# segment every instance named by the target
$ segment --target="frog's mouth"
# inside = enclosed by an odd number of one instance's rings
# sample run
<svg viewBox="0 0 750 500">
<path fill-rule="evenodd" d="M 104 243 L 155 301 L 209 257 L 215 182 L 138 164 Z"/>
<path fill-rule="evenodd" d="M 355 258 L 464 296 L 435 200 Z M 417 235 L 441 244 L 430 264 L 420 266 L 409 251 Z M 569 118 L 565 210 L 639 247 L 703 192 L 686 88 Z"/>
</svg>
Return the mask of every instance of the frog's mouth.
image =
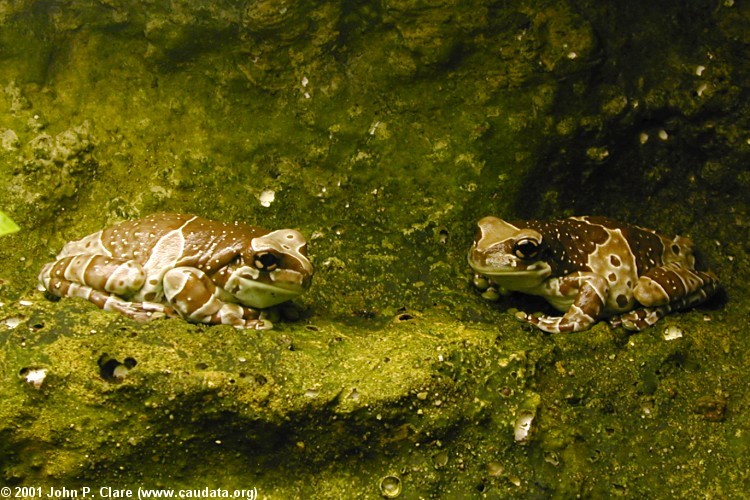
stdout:
<svg viewBox="0 0 750 500">
<path fill-rule="evenodd" d="M 264 309 L 288 301 L 303 293 L 309 285 L 309 280 L 303 279 L 302 275 L 294 271 L 281 269 L 268 273 L 262 273 L 253 268 L 245 267 L 234 272 L 227 282 L 226 290 L 239 302 L 250 307 Z"/>
<path fill-rule="evenodd" d="M 233 294 L 241 303 L 251 307 L 263 309 L 285 302 L 294 298 L 302 293 L 302 289 L 293 287 L 289 288 L 276 284 L 271 284 L 256 280 L 238 277 L 239 289 Z"/>
<path fill-rule="evenodd" d="M 496 259 L 483 259 L 485 262 L 479 262 L 470 252 L 469 257 L 469 264 L 475 272 L 488 278 L 498 285 L 508 290 L 517 291 L 523 291 L 533 289 L 539 286 L 551 273 L 551 267 L 545 261 L 537 261 L 526 265 L 518 260 L 505 255 L 506 261 L 500 262 Z"/>
</svg>

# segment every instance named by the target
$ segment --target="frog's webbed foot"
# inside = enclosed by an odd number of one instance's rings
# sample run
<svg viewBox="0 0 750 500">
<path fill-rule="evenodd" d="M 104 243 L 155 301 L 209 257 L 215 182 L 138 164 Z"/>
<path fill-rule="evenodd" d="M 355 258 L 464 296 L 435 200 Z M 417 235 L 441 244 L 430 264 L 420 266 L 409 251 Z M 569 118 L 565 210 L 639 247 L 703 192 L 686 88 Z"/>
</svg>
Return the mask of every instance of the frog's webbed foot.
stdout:
<svg viewBox="0 0 750 500">
<path fill-rule="evenodd" d="M 496 301 L 502 296 L 510 295 L 509 291 L 499 286 L 490 279 L 478 273 L 473 276 L 472 282 L 475 288 L 481 292 L 482 298 L 489 301 Z"/>
<path fill-rule="evenodd" d="M 164 274 L 163 281 L 164 295 L 178 314 L 189 321 L 210 324 L 226 324 L 242 329 L 269 329 L 273 326 L 270 321 L 262 319 L 257 310 L 238 304 L 225 302 L 218 297 L 219 290 L 206 274 L 199 269 L 188 267 L 177 267 Z"/>
<path fill-rule="evenodd" d="M 525 317 L 520 318 L 548 333 L 565 333 L 576 332 L 588 329 L 596 322 L 596 318 L 589 315 L 574 305 L 562 316 L 557 317 L 545 315 L 537 316 L 523 313 Z"/>
<path fill-rule="evenodd" d="M 130 302 L 111 294 L 97 290 L 89 286 L 80 284 L 67 280 L 61 280 L 53 278 L 50 282 L 51 287 L 50 292 L 54 295 L 83 298 L 105 311 L 114 311 L 140 322 L 145 322 L 160 318 L 176 316 L 174 310 L 162 304 L 149 302 Z"/>
<path fill-rule="evenodd" d="M 666 306 L 643 308 L 639 308 L 621 315 L 613 317 L 609 319 L 609 324 L 614 328 L 622 326 L 626 330 L 637 332 L 655 324 L 673 309 L 668 305 Z"/>
<path fill-rule="evenodd" d="M 145 322 L 157 319 L 177 316 L 174 310 L 170 307 L 163 304 L 151 302 L 130 302 L 113 295 L 106 296 L 102 309 L 108 311 L 115 311 L 139 322 Z M 93 294 L 102 293 L 93 290 Z M 88 299 L 95 303 L 92 299 Z"/>
<path fill-rule="evenodd" d="M 187 318 L 193 321 L 198 321 L 210 324 L 227 324 L 239 329 L 269 330 L 273 328 L 273 324 L 270 320 L 266 319 L 255 310 L 239 304 L 231 303 L 223 303 L 219 310 L 210 316 L 199 319 Z"/>
</svg>

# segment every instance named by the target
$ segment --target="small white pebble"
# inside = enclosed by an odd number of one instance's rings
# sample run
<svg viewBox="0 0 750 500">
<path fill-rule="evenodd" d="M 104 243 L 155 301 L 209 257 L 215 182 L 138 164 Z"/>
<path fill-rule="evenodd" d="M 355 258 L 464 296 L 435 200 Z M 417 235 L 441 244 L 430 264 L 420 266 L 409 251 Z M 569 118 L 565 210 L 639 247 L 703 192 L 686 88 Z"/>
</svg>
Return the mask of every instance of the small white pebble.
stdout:
<svg viewBox="0 0 750 500">
<path fill-rule="evenodd" d="M 10 317 L 2 321 L 2 325 L 3 324 L 9 329 L 14 329 L 20 325 L 23 321 L 23 319 L 19 317 Z"/>
<path fill-rule="evenodd" d="M 667 140 L 669 136 L 666 130 L 662 129 L 660 129 L 658 133 L 658 137 L 662 140 L 665 141 Z"/>
<path fill-rule="evenodd" d="M 535 415 L 534 413 L 526 410 L 521 410 L 517 416 L 514 428 L 514 438 L 516 442 L 523 443 L 527 441 Z"/>
<path fill-rule="evenodd" d="M 663 336 L 664 334 L 664 339 L 668 341 L 677 339 L 683 337 L 683 330 L 676 326 L 668 326 L 664 331 Z"/>
<path fill-rule="evenodd" d="M 265 190 L 259 195 L 259 199 L 260 203 L 263 207 L 268 207 L 272 204 L 275 199 L 275 192 L 272 190 Z"/>
<path fill-rule="evenodd" d="M 40 389 L 46 377 L 48 369 L 44 368 L 39 368 L 37 369 L 32 369 L 27 372 L 24 377 L 26 382 L 30 385 L 36 389 Z"/>
</svg>

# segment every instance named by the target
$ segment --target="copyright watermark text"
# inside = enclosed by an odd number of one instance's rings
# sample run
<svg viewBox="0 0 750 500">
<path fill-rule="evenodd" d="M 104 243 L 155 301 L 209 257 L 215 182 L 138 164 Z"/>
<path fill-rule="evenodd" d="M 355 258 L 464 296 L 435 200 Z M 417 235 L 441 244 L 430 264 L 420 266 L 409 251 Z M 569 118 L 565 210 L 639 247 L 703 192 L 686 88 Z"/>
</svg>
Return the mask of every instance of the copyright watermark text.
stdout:
<svg viewBox="0 0 750 500">
<path fill-rule="evenodd" d="M 182 498 L 194 499 L 215 498 L 242 499 L 256 500 L 258 497 L 257 488 L 241 489 L 204 488 L 188 489 L 156 489 L 140 488 L 86 487 L 73 488 L 59 487 L 42 487 L 16 486 L 18 487 L 0 487 L 0 499 L 12 498 L 17 499 L 45 499 L 49 498 L 68 499 L 84 498 L 89 499 L 101 498 L 106 499 L 121 499 Z"/>
</svg>

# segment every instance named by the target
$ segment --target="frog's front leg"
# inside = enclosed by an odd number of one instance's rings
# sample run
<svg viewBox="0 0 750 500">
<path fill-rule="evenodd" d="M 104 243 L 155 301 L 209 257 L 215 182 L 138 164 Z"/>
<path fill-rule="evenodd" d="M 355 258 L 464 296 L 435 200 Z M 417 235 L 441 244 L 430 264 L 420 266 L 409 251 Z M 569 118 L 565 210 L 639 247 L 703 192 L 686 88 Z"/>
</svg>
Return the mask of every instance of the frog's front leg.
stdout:
<svg viewBox="0 0 750 500">
<path fill-rule="evenodd" d="M 219 298 L 221 292 L 206 274 L 198 269 L 190 267 L 178 267 L 168 271 L 163 278 L 163 286 L 165 297 L 179 314 L 188 321 L 212 324 L 228 324 L 237 328 L 262 329 L 268 329 L 272 327 L 269 321 L 259 319 L 258 311 L 238 304 L 225 302 Z"/>
<path fill-rule="evenodd" d="M 44 266 L 39 277 L 41 286 L 53 295 L 60 297 L 76 297 L 88 300 L 103 310 L 116 311 L 138 321 L 146 321 L 161 317 L 174 315 L 172 310 L 162 304 L 146 302 L 129 302 L 119 297 L 131 295 L 141 289 L 145 280 L 145 274 L 141 265 L 134 261 L 118 259 L 96 254 L 81 254 L 67 256 Z"/>
<path fill-rule="evenodd" d="M 674 262 L 657 267 L 640 277 L 634 290 L 634 295 L 637 301 L 644 306 L 612 319 L 610 323 L 614 326 L 623 326 L 626 330 L 639 331 L 653 325 L 671 311 L 685 309 L 704 302 L 718 291 L 718 279 L 713 273 L 699 271 L 686 267 L 683 263 Z"/>
<path fill-rule="evenodd" d="M 483 275 L 476 273 L 473 278 L 473 284 L 475 288 L 481 292 L 481 297 L 489 301 L 496 301 L 501 296 L 506 296 L 510 294 L 510 292 L 502 287 L 501 287 Z"/>
<path fill-rule="evenodd" d="M 573 297 L 573 302 L 564 315 L 559 317 L 526 315 L 525 320 L 543 330 L 550 333 L 575 332 L 587 329 L 597 321 L 603 310 L 609 291 L 609 286 L 606 280 L 598 275 L 583 273 L 577 273 L 557 279 L 549 280 L 545 285 L 545 297 L 555 304 L 555 298 L 559 298 L 561 302 L 567 298 Z"/>
</svg>

